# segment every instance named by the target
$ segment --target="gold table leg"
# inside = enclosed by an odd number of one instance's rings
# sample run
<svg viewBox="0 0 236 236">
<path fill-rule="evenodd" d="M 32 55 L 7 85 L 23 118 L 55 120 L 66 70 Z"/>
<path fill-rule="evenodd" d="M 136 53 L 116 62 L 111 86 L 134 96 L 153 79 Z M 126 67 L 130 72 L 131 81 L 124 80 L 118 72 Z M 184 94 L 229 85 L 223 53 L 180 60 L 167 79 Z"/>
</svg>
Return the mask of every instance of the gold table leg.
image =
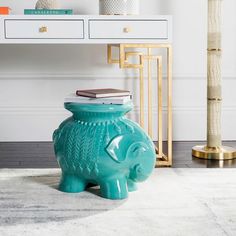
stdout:
<svg viewBox="0 0 236 236">
<path fill-rule="evenodd" d="M 107 56 L 108 54 L 108 63 L 110 64 L 114 63 L 119 64 L 120 68 L 130 68 L 139 69 L 140 91 L 140 124 L 143 129 L 145 125 L 144 104 L 144 71 L 145 61 L 149 62 L 148 63 L 148 132 L 151 138 L 153 136 L 153 109 L 152 100 L 153 96 L 152 87 L 152 76 L 151 65 L 152 61 L 157 61 L 157 75 L 158 105 L 158 147 L 156 147 L 157 157 L 157 161 L 156 166 L 172 166 L 172 50 L 171 45 L 167 44 L 118 44 L 116 45 L 108 45 Z M 162 61 L 162 56 L 153 55 L 152 48 L 167 49 L 167 139 L 168 149 L 167 154 L 164 154 L 163 149 L 163 104 L 162 97 L 163 89 L 162 82 L 163 78 Z M 112 57 L 112 47 L 119 48 L 119 59 L 113 59 Z M 139 63 L 129 63 L 129 57 L 139 57 Z M 141 51 L 130 51 L 130 49 L 140 50 L 147 49 L 147 56 Z"/>
<path fill-rule="evenodd" d="M 150 137 L 153 138 L 153 130 L 152 126 L 153 122 L 152 115 L 152 106 L 153 108 L 152 101 L 152 77 L 151 64 L 152 66 L 151 61 L 151 60 L 152 59 L 148 58 L 148 92 L 149 90 L 148 95 L 148 132 Z M 150 57 L 152 53 L 151 48 L 149 48 L 147 49 L 148 55 Z"/>
<path fill-rule="evenodd" d="M 172 47 L 168 47 L 167 50 L 167 81 L 168 87 L 167 91 L 168 101 L 168 109 L 167 107 L 168 115 L 168 124 L 167 128 L 168 132 L 168 159 L 169 163 L 172 163 L 172 136 L 173 138 L 172 129 Z"/>
</svg>

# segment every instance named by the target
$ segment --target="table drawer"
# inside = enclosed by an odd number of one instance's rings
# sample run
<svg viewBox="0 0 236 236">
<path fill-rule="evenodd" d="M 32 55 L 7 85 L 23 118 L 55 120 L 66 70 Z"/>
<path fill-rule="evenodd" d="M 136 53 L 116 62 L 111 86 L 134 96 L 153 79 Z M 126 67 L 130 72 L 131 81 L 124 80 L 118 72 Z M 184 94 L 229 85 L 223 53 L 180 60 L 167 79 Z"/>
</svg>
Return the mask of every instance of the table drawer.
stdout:
<svg viewBox="0 0 236 236">
<path fill-rule="evenodd" d="M 168 20 L 89 20 L 89 37 L 92 39 L 168 39 Z"/>
<path fill-rule="evenodd" d="M 84 24 L 83 20 L 30 20 L 5 20 L 5 37 L 8 39 L 80 39 L 84 38 Z"/>
</svg>

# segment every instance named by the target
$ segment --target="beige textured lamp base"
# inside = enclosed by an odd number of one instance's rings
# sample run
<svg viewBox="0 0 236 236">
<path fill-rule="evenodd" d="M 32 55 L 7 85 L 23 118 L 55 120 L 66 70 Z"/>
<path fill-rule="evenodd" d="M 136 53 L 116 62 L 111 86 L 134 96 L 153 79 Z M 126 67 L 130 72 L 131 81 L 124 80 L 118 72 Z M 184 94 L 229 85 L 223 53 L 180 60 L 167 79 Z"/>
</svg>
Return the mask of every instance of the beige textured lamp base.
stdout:
<svg viewBox="0 0 236 236">
<path fill-rule="evenodd" d="M 203 159 L 216 160 L 230 160 L 236 158 L 236 149 L 231 147 L 223 146 L 215 148 L 211 148 L 206 146 L 200 145 L 192 148 L 192 155 L 195 157 Z"/>
</svg>

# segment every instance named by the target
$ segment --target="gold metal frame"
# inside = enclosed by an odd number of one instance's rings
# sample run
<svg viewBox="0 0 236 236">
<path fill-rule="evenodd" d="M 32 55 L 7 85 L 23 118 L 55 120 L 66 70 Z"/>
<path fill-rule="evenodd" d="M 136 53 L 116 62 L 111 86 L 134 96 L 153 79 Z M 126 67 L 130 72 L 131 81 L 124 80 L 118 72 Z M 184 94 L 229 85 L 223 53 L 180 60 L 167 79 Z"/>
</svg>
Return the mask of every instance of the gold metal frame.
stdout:
<svg viewBox="0 0 236 236">
<path fill-rule="evenodd" d="M 152 99 L 153 95 L 152 88 L 152 71 L 151 69 L 152 61 L 157 61 L 157 69 L 158 109 L 158 146 L 156 147 L 157 159 L 156 166 L 172 166 L 172 48 L 170 44 L 117 44 L 115 45 L 108 45 L 107 50 L 107 59 L 109 64 L 119 64 L 120 68 L 131 68 L 139 70 L 140 88 L 140 123 L 141 127 L 144 127 L 145 118 L 144 111 L 144 72 L 145 60 L 148 64 L 148 133 L 151 138 L 153 137 L 153 110 Z M 162 94 L 163 90 L 162 83 L 163 77 L 162 60 L 162 56 L 152 55 L 152 49 L 156 48 L 163 49 L 167 49 L 167 139 L 168 149 L 167 154 L 164 154 L 163 149 L 163 113 Z M 112 59 L 112 48 L 114 47 L 119 49 L 119 59 Z M 139 63 L 135 64 L 133 63 L 129 63 L 129 57 L 139 57 Z M 143 51 L 136 51 L 141 49 L 147 49 L 147 54 L 144 54 Z M 135 51 L 130 51 L 130 49 L 135 49 Z"/>
</svg>

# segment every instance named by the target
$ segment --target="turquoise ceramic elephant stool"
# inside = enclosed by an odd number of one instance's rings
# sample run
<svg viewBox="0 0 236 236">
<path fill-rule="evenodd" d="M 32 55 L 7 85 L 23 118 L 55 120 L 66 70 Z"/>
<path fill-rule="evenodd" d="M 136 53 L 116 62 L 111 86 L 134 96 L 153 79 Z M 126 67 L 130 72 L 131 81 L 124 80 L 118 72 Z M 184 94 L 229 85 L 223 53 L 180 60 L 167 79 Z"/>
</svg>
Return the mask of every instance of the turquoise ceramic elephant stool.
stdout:
<svg viewBox="0 0 236 236">
<path fill-rule="evenodd" d="M 62 170 L 61 180 L 59 186 L 59 190 L 72 193 L 84 191 L 89 184 L 100 185 L 101 196 L 110 199 L 123 199 L 128 197 L 128 192 L 136 190 L 136 182 L 144 181 L 151 173 L 155 164 L 155 149 L 152 141 L 140 127 L 139 125 L 126 118 L 124 115 L 132 109 L 132 103 L 121 105 L 89 104 L 65 103 L 65 108 L 74 114 L 73 116 L 65 120 L 53 134 L 54 148 L 57 160 Z"/>
</svg>

